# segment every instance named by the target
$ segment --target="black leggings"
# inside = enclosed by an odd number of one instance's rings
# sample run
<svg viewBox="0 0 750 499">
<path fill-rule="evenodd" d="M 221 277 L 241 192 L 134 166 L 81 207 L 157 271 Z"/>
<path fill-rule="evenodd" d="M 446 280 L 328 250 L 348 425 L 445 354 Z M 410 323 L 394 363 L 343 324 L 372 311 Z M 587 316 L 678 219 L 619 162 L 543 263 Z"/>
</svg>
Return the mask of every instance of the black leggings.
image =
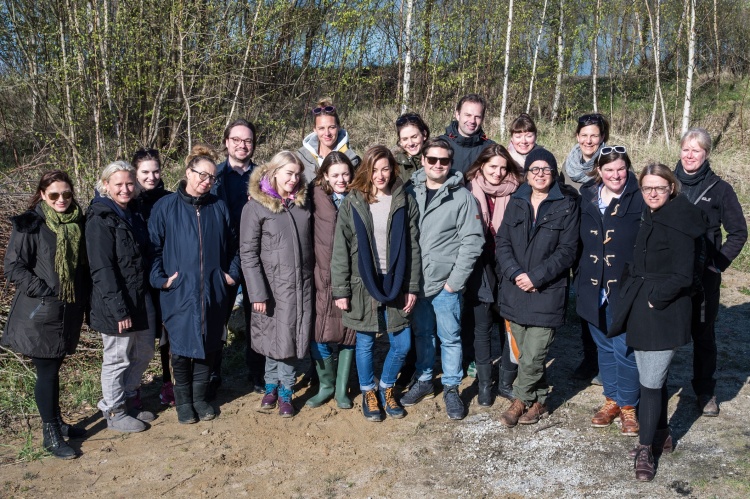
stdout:
<svg viewBox="0 0 750 499">
<path fill-rule="evenodd" d="M 59 412 L 59 396 L 60 392 L 59 381 L 59 373 L 64 357 L 59 358 L 31 358 L 37 372 L 37 378 L 34 391 L 36 403 L 43 423 L 49 423 L 53 421 Z"/>
<path fill-rule="evenodd" d="M 174 379 L 174 385 L 190 385 L 193 383 L 208 383 L 211 369 L 214 364 L 216 352 L 206 353 L 206 359 L 196 359 L 173 354 L 172 357 L 172 367 Z"/>
</svg>

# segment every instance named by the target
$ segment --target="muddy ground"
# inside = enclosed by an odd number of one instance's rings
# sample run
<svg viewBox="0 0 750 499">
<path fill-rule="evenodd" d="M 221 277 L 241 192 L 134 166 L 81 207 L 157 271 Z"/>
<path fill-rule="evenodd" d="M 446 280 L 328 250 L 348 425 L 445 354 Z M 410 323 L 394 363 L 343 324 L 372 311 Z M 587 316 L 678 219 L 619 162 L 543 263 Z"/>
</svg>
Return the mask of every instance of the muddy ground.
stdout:
<svg viewBox="0 0 750 499">
<path fill-rule="evenodd" d="M 717 333 L 719 344 L 718 398 L 722 406 L 719 418 L 701 418 L 690 385 L 691 347 L 682 348 L 676 356 L 669 381 L 671 424 L 678 443 L 674 454 L 661 458 L 654 482 L 641 484 L 633 479 L 632 464 L 625 455 L 638 439 L 620 436 L 617 427 L 590 429 L 589 419 L 603 400 L 600 387 L 572 380 L 571 374 L 581 357 L 575 322 L 559 330 L 549 356 L 549 376 L 553 387 L 551 416 L 534 426 L 505 429 L 496 420 L 509 403 L 501 398 L 487 410 L 474 404 L 473 377 L 463 380 L 463 399 L 471 403 L 467 419 L 457 422 L 446 419 L 441 395 L 411 408 L 404 419 L 373 423 L 363 420 L 359 397 L 353 410 L 338 410 L 333 402 L 315 410 L 302 407 L 311 394 L 305 386 L 294 395 L 298 413 L 292 420 L 257 412 L 261 396 L 248 392 L 244 372 L 228 373 L 218 400 L 220 415 L 215 421 L 186 426 L 177 424 L 175 411 L 158 406 L 159 379 L 146 387 L 146 406 L 159 410 L 158 418 L 147 432 L 129 435 L 109 432 L 99 413 L 92 409 L 78 418 L 89 431 L 88 439 L 73 443 L 82 456 L 70 462 L 49 458 L 28 462 L 14 461 L 23 442 L 5 433 L 0 451 L 0 497 L 122 497 L 191 495 L 205 497 L 620 497 L 750 497 L 750 388 L 748 376 L 750 372 L 750 275 L 729 270 L 725 275 Z M 356 388 L 354 373 L 349 386 Z"/>
</svg>

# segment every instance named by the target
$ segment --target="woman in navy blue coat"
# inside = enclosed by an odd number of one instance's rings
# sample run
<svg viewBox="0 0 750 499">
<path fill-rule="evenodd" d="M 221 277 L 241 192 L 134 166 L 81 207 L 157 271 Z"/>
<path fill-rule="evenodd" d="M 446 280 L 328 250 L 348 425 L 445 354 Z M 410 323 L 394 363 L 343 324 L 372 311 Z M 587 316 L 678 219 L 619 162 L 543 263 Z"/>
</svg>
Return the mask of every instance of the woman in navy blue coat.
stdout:
<svg viewBox="0 0 750 499">
<path fill-rule="evenodd" d="M 625 334 L 607 339 L 608 326 L 612 323 L 612 311 L 617 302 L 620 281 L 626 262 L 632 261 L 635 242 L 644 206 L 644 202 L 625 147 L 621 146 L 606 146 L 601 149 L 593 170 L 594 180 L 581 188 L 581 215 L 580 234 L 582 254 L 576 279 L 577 313 L 588 325 L 597 347 L 599 370 L 605 398 L 604 404 L 594 416 L 591 423 L 592 427 L 608 427 L 619 415 L 621 422 L 621 434 L 628 436 L 637 436 L 639 429 L 636 411 L 639 399 L 638 372 L 633 349 L 627 346 Z"/>
<path fill-rule="evenodd" d="M 174 393 L 179 423 L 195 423 L 197 415 L 202 421 L 215 418 L 214 410 L 205 399 L 213 357 L 220 350 L 225 331 L 225 316 L 229 301 L 234 299 L 229 289 L 241 278 L 236 234 L 232 229 L 228 207 L 217 197 L 209 192 L 216 179 L 215 152 L 204 146 L 195 146 L 186 160 L 186 179 L 180 182 L 177 191 L 159 200 L 154 207 L 149 222 L 150 239 L 154 249 L 154 261 L 151 271 L 150 282 L 153 287 L 161 290 L 160 300 L 164 325 L 169 333 L 174 381 Z"/>
</svg>

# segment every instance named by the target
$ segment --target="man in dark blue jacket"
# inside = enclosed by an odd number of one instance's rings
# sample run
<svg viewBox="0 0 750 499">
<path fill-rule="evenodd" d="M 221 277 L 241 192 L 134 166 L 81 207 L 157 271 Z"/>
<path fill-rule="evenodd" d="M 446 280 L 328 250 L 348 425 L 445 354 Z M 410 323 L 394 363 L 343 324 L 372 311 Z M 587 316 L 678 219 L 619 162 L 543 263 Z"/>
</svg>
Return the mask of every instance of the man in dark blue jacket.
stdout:
<svg viewBox="0 0 750 499">
<path fill-rule="evenodd" d="M 224 130 L 223 139 L 227 157 L 225 161 L 218 165 L 217 181 L 210 191 L 225 202 L 229 209 L 232 226 L 236 234 L 239 235 L 242 210 L 247 201 L 248 184 L 251 173 L 256 165 L 252 159 L 257 141 L 257 132 L 254 124 L 244 119 L 237 119 L 229 124 Z M 247 338 L 246 361 L 249 371 L 248 380 L 253 383 L 253 389 L 259 393 L 264 393 L 264 357 L 253 351 L 251 347 L 249 331 L 250 306 L 243 277 L 239 283 L 242 288 L 243 304 L 247 325 Z M 221 383 L 221 355 L 217 355 L 214 367 L 212 371 L 208 397 L 212 398 Z M 227 312 L 227 322 L 231 311 L 231 305 Z"/>
<path fill-rule="evenodd" d="M 454 152 L 453 161 L 451 168 L 464 174 L 474 162 L 484 148 L 495 141 L 488 139 L 481 126 L 484 120 L 487 103 L 483 96 L 476 94 L 467 94 L 458 101 L 455 112 L 455 119 L 446 128 L 446 133 L 438 137 L 449 142 Z"/>
</svg>

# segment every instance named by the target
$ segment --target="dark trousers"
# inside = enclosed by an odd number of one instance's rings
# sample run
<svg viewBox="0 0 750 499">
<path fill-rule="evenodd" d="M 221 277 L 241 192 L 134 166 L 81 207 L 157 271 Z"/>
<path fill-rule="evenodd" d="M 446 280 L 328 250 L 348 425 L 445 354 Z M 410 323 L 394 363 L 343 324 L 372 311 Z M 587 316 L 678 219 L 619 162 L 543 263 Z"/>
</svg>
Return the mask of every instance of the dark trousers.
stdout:
<svg viewBox="0 0 750 499">
<path fill-rule="evenodd" d="M 217 352 L 207 353 L 205 359 L 196 359 L 173 354 L 171 359 L 174 382 L 175 385 L 191 385 L 194 383 L 208 383 L 212 368 Z"/>
<path fill-rule="evenodd" d="M 36 369 L 37 375 L 34 392 L 36 403 L 43 423 L 47 423 L 52 422 L 55 418 L 59 409 L 59 395 L 60 391 L 59 382 L 59 373 L 64 357 L 59 358 L 30 358 Z"/>
<path fill-rule="evenodd" d="M 692 385 L 696 395 L 702 395 L 713 396 L 716 382 L 714 378 L 717 365 L 717 350 L 715 334 L 715 322 L 719 311 L 721 275 L 706 268 L 704 272 L 702 281 L 704 292 L 693 297 L 692 303 L 693 307 L 691 332 L 693 343 L 693 374 Z"/>
<path fill-rule="evenodd" d="M 491 338 L 494 321 L 494 316 L 491 303 L 481 303 L 483 302 L 472 303 L 467 300 L 464 305 L 464 313 L 462 317 L 462 331 L 471 331 L 470 335 L 473 336 L 473 347 L 476 364 L 479 365 L 489 364 L 491 361 Z"/>
<path fill-rule="evenodd" d="M 598 352 L 597 346 L 591 334 L 588 322 L 580 318 L 581 330 L 581 339 L 585 360 L 597 364 Z"/>
</svg>

